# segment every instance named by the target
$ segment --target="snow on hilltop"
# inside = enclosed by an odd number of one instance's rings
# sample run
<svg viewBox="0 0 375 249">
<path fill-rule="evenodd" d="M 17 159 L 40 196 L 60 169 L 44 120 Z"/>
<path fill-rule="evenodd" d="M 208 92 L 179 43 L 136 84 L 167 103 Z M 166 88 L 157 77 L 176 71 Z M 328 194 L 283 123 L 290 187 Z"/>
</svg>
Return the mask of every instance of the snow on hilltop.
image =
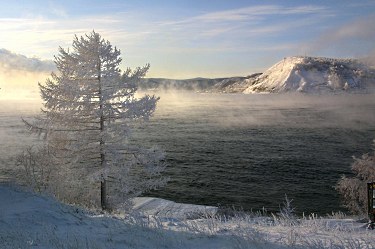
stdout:
<svg viewBox="0 0 375 249">
<path fill-rule="evenodd" d="M 362 91 L 369 88 L 370 84 L 375 85 L 375 75 L 374 70 L 361 63 L 357 60 L 351 59 L 337 59 L 318 57 L 295 56 L 285 58 L 254 79 L 248 79 L 248 88 L 244 90 L 244 93 L 269 92 L 292 92 L 296 91 L 301 92 L 316 93 L 320 93 L 336 91 Z"/>
<path fill-rule="evenodd" d="M 358 60 L 352 59 L 339 59 L 319 57 L 296 56 L 292 57 L 287 57 L 280 61 L 263 73 L 256 73 L 243 77 L 234 77 L 210 79 L 202 78 L 198 78 L 183 80 L 177 80 L 157 78 L 150 78 L 142 79 L 139 85 L 140 90 L 191 90 L 199 92 L 241 93 L 270 93 L 295 92 L 318 93 L 341 92 L 369 92 L 375 89 L 375 69 L 368 66 Z"/>
</svg>

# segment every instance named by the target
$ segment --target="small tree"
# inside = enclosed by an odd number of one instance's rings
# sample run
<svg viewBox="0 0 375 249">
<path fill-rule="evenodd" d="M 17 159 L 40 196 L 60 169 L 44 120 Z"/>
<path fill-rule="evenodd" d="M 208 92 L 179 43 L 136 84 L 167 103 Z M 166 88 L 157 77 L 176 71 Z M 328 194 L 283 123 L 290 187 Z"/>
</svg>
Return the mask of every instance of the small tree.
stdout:
<svg viewBox="0 0 375 249">
<path fill-rule="evenodd" d="M 348 177 L 344 176 L 337 182 L 336 188 L 343 198 L 344 204 L 352 213 L 362 215 L 367 213 L 368 198 L 367 195 L 367 183 L 370 182 L 375 181 L 375 147 L 372 153 L 368 153 L 361 156 L 361 158 L 355 158 L 354 156 L 354 161 L 351 166 L 352 170 L 356 175 L 353 177 Z"/>
<path fill-rule="evenodd" d="M 83 37 L 74 36 L 72 52 L 59 47 L 59 55 L 55 57 L 55 63 L 59 73 L 51 73 L 51 79 L 47 79 L 45 85 L 39 84 L 44 106 L 41 116 L 37 117 L 34 123 L 25 122 L 31 131 L 43 136 L 49 154 L 54 156 L 54 160 L 59 166 L 59 170 L 64 171 L 65 181 L 81 183 L 88 179 L 100 182 L 101 206 L 103 210 L 108 209 L 108 197 L 114 202 L 123 202 L 130 197 L 138 195 L 144 191 L 164 185 L 166 181 L 160 174 L 164 169 L 163 154 L 154 148 L 150 149 L 141 148 L 130 141 L 130 131 L 140 121 L 148 120 L 154 112 L 158 98 L 147 95 L 140 99 L 135 98 L 137 83 L 147 72 L 149 65 L 133 70 L 127 69 L 124 73 L 118 68 L 121 62 L 120 51 L 102 38 L 99 34 L 94 31 Z M 86 195 L 92 190 L 90 186 L 86 186 Z"/>
</svg>

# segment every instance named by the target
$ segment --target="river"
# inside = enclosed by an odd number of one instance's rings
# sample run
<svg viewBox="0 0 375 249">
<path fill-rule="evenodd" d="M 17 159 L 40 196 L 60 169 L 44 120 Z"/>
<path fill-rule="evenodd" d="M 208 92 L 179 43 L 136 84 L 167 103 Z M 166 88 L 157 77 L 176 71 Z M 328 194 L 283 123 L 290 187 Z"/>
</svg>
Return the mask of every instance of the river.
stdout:
<svg viewBox="0 0 375 249">
<path fill-rule="evenodd" d="M 298 212 L 326 214 L 332 211 L 344 210 L 340 205 L 340 200 L 334 186 L 343 174 L 351 175 L 350 166 L 353 161 L 352 156 L 358 156 L 371 151 L 373 140 L 375 136 L 375 103 L 373 95 L 347 95 L 311 96 L 296 94 L 275 95 L 271 94 L 257 94 L 253 95 L 180 92 L 154 93 L 161 97 L 156 112 L 149 122 L 140 129 L 134 130 L 134 139 L 145 146 L 157 145 L 166 152 L 167 169 L 165 173 L 171 179 L 168 185 L 160 190 L 147 194 L 180 202 L 230 207 L 246 210 L 258 210 L 264 208 L 270 211 L 278 211 L 286 194 Z M 38 112 L 40 105 L 36 102 L 14 101 L 0 101 L 0 132 L 1 138 L 0 161 L 3 178 L 8 177 L 14 169 L 11 158 L 25 146 L 36 142 L 36 138 L 28 136 L 20 117 L 31 117 Z"/>
</svg>

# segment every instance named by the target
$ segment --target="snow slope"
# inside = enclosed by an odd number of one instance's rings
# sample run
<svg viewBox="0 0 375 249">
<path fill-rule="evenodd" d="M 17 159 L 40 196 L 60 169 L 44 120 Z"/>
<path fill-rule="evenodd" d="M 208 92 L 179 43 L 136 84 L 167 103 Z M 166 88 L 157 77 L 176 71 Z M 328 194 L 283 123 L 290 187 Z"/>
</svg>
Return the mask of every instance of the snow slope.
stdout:
<svg viewBox="0 0 375 249">
<path fill-rule="evenodd" d="M 293 91 L 312 93 L 320 93 L 338 91 L 356 91 L 363 90 L 375 85 L 375 75 L 373 70 L 356 60 L 352 59 L 336 59 L 317 57 L 294 56 L 285 58 L 274 65 L 262 74 L 253 80 L 248 80 L 248 86 L 243 93 L 268 92 L 295 92 Z"/>
<path fill-rule="evenodd" d="M 0 185 L 0 248 L 40 248 L 44 249 L 59 248 L 138 248 L 145 248 L 149 249 L 156 248 L 232 248 L 242 240 L 229 236 L 212 237 L 183 231 L 174 231 L 170 229 L 152 228 L 152 224 L 142 220 L 142 216 L 126 218 L 90 213 L 79 208 L 62 204 L 50 198 L 44 197 L 31 193 Z M 173 227 L 169 219 L 168 225 Z M 276 248 L 270 243 L 270 248 Z M 138 200 L 139 204 L 143 201 Z M 146 221 L 151 219 L 147 217 Z"/>
<path fill-rule="evenodd" d="M 212 207 L 178 204 L 153 198 L 141 198 L 135 200 L 134 215 L 108 215 L 88 212 L 76 207 L 62 204 L 52 199 L 6 186 L 0 184 L 0 248 L 96 248 L 180 248 L 239 248 L 268 248 L 272 249 L 281 248 L 375 248 L 375 232 L 364 228 L 365 224 L 356 222 L 351 219 L 320 219 L 315 216 L 301 219 L 285 219 L 280 216 L 266 217 L 253 214 L 226 218 L 222 216 L 215 216 L 216 209 Z M 178 212 L 179 217 L 175 217 L 170 213 L 158 213 L 157 210 L 166 210 L 168 206 L 187 211 Z M 182 217 L 181 213 L 187 214 L 192 212 L 199 213 L 203 208 L 210 211 L 195 217 Z"/>
</svg>

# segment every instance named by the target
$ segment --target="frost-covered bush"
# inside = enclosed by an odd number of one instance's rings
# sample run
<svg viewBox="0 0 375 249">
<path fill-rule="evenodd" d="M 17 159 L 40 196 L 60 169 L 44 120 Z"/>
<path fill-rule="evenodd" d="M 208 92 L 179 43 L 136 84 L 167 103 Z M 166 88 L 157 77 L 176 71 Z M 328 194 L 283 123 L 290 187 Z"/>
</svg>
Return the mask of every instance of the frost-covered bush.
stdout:
<svg viewBox="0 0 375 249">
<path fill-rule="evenodd" d="M 364 215 L 367 211 L 367 197 L 367 183 L 370 182 L 375 181 L 375 149 L 373 152 L 362 155 L 359 159 L 354 157 L 354 162 L 352 163 L 351 168 L 355 175 L 354 177 L 349 177 L 343 176 L 338 182 L 336 186 L 337 191 L 341 194 L 345 205 L 352 213 L 357 214 Z"/>
<path fill-rule="evenodd" d="M 278 217 L 274 215 L 274 219 L 276 223 L 281 223 L 284 225 L 295 225 L 297 222 L 297 217 L 295 213 L 295 209 L 292 205 L 293 200 L 289 199 L 285 193 L 285 199 L 282 206 L 280 208 L 280 212 L 278 213 Z"/>
<path fill-rule="evenodd" d="M 21 175 L 21 179 L 22 183 L 27 185 L 33 190 L 39 193 L 46 192 L 50 188 L 51 182 L 51 178 L 53 174 L 53 164 L 50 156 L 49 158 L 49 153 L 46 147 L 38 147 L 30 146 L 21 153 L 16 156 L 16 165 L 22 167 Z"/>
<path fill-rule="evenodd" d="M 73 170 L 68 167 L 61 167 L 56 160 L 56 156 L 53 150 L 44 145 L 45 146 L 30 146 L 16 156 L 16 165 L 22 168 L 19 176 L 21 184 L 25 185 L 35 192 L 51 195 L 57 197 L 59 200 L 70 203 L 83 204 L 88 207 L 94 207 L 99 200 L 97 196 L 93 195 L 92 191 L 89 190 L 93 188 L 87 179 L 81 177 L 77 170 Z"/>
</svg>

